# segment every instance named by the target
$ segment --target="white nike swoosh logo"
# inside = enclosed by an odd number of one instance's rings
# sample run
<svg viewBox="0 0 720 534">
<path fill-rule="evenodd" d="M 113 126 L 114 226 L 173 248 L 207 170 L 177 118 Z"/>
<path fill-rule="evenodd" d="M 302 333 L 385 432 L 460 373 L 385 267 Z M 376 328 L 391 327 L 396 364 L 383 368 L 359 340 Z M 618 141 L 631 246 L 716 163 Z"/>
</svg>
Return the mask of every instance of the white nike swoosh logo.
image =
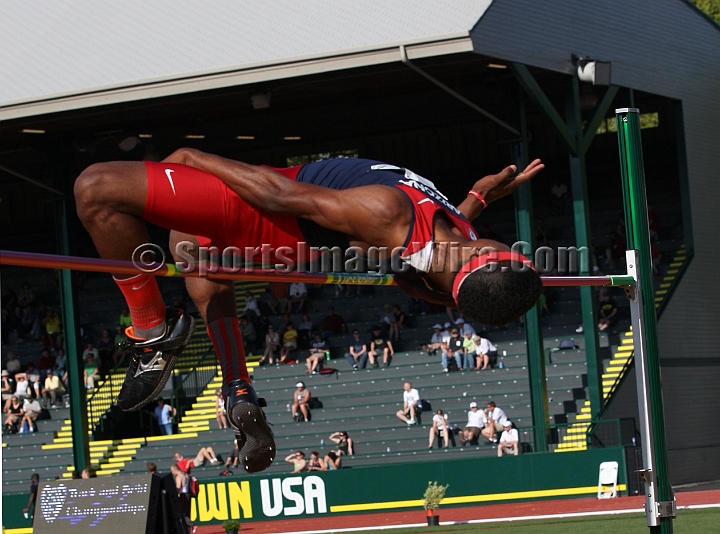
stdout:
<svg viewBox="0 0 720 534">
<path fill-rule="evenodd" d="M 175 171 L 172 169 L 165 169 L 165 173 L 169 181 L 174 194 L 176 197 L 176 193 L 172 177 L 171 174 Z"/>
<path fill-rule="evenodd" d="M 150 278 L 146 278 L 146 280 L 141 284 L 136 286 L 132 286 L 132 290 L 138 290 L 145 286 L 148 282 L 149 282 Z"/>
<path fill-rule="evenodd" d="M 428 198 L 426 198 L 418 202 L 418 205 L 422 204 L 426 202 L 430 202 L 434 204 L 434 201 Z"/>
</svg>

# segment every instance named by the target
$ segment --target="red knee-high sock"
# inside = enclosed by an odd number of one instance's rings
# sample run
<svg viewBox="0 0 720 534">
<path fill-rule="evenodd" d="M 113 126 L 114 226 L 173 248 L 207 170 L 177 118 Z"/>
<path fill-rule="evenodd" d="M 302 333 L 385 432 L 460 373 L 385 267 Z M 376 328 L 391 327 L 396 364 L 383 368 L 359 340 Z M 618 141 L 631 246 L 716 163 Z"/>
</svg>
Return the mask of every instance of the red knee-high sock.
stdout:
<svg viewBox="0 0 720 534">
<path fill-rule="evenodd" d="M 132 321 L 134 335 L 141 338 L 152 339 L 163 334 L 166 309 L 155 276 L 143 273 L 126 279 L 115 280 L 126 300 Z"/>
<path fill-rule="evenodd" d="M 225 317 L 214 321 L 209 324 L 207 330 L 215 349 L 223 374 L 223 383 L 226 384 L 233 380 L 242 379 L 250 383 L 251 381 L 247 368 L 241 332 L 237 318 L 233 317 Z"/>
</svg>

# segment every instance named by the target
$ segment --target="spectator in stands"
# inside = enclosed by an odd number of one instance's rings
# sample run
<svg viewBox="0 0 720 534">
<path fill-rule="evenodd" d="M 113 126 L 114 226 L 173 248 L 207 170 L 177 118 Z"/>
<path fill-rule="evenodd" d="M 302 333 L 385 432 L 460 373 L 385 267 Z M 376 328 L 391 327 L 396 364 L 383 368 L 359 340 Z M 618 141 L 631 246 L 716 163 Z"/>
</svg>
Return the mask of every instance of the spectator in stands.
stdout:
<svg viewBox="0 0 720 534">
<path fill-rule="evenodd" d="M 305 460 L 305 456 L 302 451 L 298 451 L 289 455 L 285 459 L 286 462 L 293 464 L 293 473 L 302 472 L 307 471 L 307 461 Z"/>
<path fill-rule="evenodd" d="M 42 322 L 45 329 L 46 341 L 46 346 L 54 350 L 59 348 L 61 345 L 61 339 L 62 329 L 61 320 L 58 314 L 53 310 L 49 310 Z"/>
<path fill-rule="evenodd" d="M 400 341 L 400 334 L 401 330 L 405 327 L 405 314 L 402 310 L 399 304 L 395 304 L 391 307 L 395 317 L 395 336 L 390 338 L 396 341 Z"/>
<path fill-rule="evenodd" d="M 260 361 L 260 365 L 275 363 L 275 359 L 277 356 L 277 352 L 280 348 L 280 336 L 273 325 L 269 323 L 267 333 L 265 337 L 265 348 L 263 356 Z"/>
<path fill-rule="evenodd" d="M 309 417 L 310 411 L 309 402 L 311 398 L 311 393 L 305 386 L 304 382 L 301 381 L 296 384 L 296 390 L 293 396 L 293 403 L 291 409 L 292 419 L 299 423 L 300 419 L 301 415 L 307 423 L 309 421 Z"/>
<path fill-rule="evenodd" d="M 4 410 L 7 415 L 4 423 L 5 431 L 10 434 L 18 432 L 20 422 L 23 416 L 23 409 L 18 396 L 14 395 L 8 399 L 7 407 Z"/>
<path fill-rule="evenodd" d="M 504 429 L 500 438 L 500 441 L 498 445 L 498 457 L 500 457 L 504 454 L 512 454 L 516 456 L 519 454 L 519 438 L 518 431 L 512 427 L 512 422 L 508 420 L 504 424 Z"/>
<path fill-rule="evenodd" d="M 430 429 L 428 449 L 432 449 L 436 437 L 442 438 L 444 443 L 445 448 L 449 448 L 449 425 L 448 416 L 439 408 L 434 416 L 433 415 L 432 425 Z"/>
<path fill-rule="evenodd" d="M 390 304 L 386 304 L 383 306 L 383 310 L 380 316 L 380 322 L 382 329 L 382 334 L 389 339 L 396 340 L 396 328 L 395 315 L 392 310 Z"/>
<path fill-rule="evenodd" d="M 430 344 L 425 345 L 420 346 L 429 355 L 435 355 L 442 347 L 442 332 L 443 328 L 441 324 L 438 323 L 433 326 L 434 332 L 431 338 Z"/>
<path fill-rule="evenodd" d="M 39 474 L 34 472 L 31 476 L 31 486 L 30 495 L 27 506 L 23 509 L 23 513 L 27 515 L 26 516 L 34 519 L 34 514 L 36 506 L 39 483 Z"/>
<path fill-rule="evenodd" d="M 475 342 L 477 349 L 477 363 L 475 369 L 480 370 L 484 370 L 488 368 L 488 366 L 494 367 L 497 363 L 497 347 L 489 340 L 480 336 L 475 336 Z"/>
<path fill-rule="evenodd" d="M 52 374 L 56 361 L 56 358 L 51 355 L 50 351 L 45 347 L 41 352 L 40 358 L 38 362 L 38 370 L 41 381 L 49 374 Z"/>
<path fill-rule="evenodd" d="M 348 435 L 347 431 L 339 431 L 334 433 L 329 436 L 330 440 L 337 444 L 336 454 L 341 455 L 354 455 L 354 444 L 352 439 Z"/>
<path fill-rule="evenodd" d="M 412 425 L 416 424 L 416 414 L 420 400 L 418 389 L 413 388 L 411 382 L 407 381 L 403 385 L 403 408 L 396 413 L 396 416 L 406 423 L 408 425 Z"/>
<path fill-rule="evenodd" d="M 26 374 L 21 372 L 15 374 L 14 378 L 15 382 L 15 394 L 22 402 L 28 394 L 30 394 L 29 390 L 31 390 L 30 384 Z"/>
<path fill-rule="evenodd" d="M 347 333 L 347 327 L 343 318 L 338 314 L 336 314 L 333 307 L 329 307 L 327 316 L 324 319 L 321 326 L 321 334 L 323 339 L 327 339 L 332 335 L 343 335 Z"/>
<path fill-rule="evenodd" d="M 41 391 L 44 405 L 46 409 L 57 407 L 56 404 L 59 397 L 61 401 L 65 390 L 59 376 L 50 372 L 46 377 L 44 382 L 44 386 Z"/>
<path fill-rule="evenodd" d="M 121 311 L 119 318 L 119 326 L 122 330 L 124 332 L 126 328 L 132 325 L 131 315 L 130 314 L 129 309 L 125 308 Z"/>
<path fill-rule="evenodd" d="M 83 360 L 87 361 L 89 356 L 93 356 L 95 362 L 99 362 L 99 354 L 98 349 L 94 347 L 93 343 L 87 343 L 85 349 L 82 354 Z"/>
<path fill-rule="evenodd" d="M 23 309 L 27 307 L 35 304 L 36 298 L 32 289 L 29 283 L 25 281 L 22 285 L 17 295 L 18 306 Z"/>
<path fill-rule="evenodd" d="M 246 300 L 246 304 L 241 314 L 247 316 L 251 323 L 262 315 L 258 306 L 258 302 L 254 295 L 249 291 L 247 291 L 245 296 Z"/>
<path fill-rule="evenodd" d="M 464 351 L 463 338 L 461 337 L 457 328 L 451 328 L 451 337 L 448 343 L 448 353 L 443 353 L 442 360 L 443 372 L 449 372 L 449 357 L 451 356 L 456 362 L 458 370 L 462 368 L 462 361 L 464 357 Z"/>
<path fill-rule="evenodd" d="M 32 395 L 36 398 L 40 398 L 41 390 L 41 377 L 39 371 L 36 370 L 35 366 L 32 362 L 28 362 L 25 373 L 28 382 L 28 386 L 32 391 L 27 395 Z"/>
<path fill-rule="evenodd" d="M 408 315 L 413 316 L 418 313 L 422 316 L 427 315 L 427 303 L 424 299 L 418 298 L 410 297 L 407 302 Z"/>
<path fill-rule="evenodd" d="M 9 352 L 7 355 L 7 360 L 6 367 L 7 371 L 11 374 L 15 374 L 21 370 L 21 363 L 13 352 Z"/>
<path fill-rule="evenodd" d="M 488 440 L 487 443 L 497 443 L 496 433 L 502 432 L 504 429 L 504 425 L 507 420 L 507 416 L 503 410 L 497 407 L 493 401 L 489 401 L 485 410 L 484 413 L 486 420 L 485 428 L 482 431 L 482 435 Z"/>
<path fill-rule="evenodd" d="M 311 347 L 309 355 L 306 359 L 306 374 L 316 374 L 318 366 L 322 367 L 322 363 L 326 358 L 326 353 L 329 349 L 327 341 L 322 339 L 320 333 L 315 333 L 314 340 Z"/>
<path fill-rule="evenodd" d="M 114 339 L 115 349 L 113 360 L 115 366 L 117 366 L 120 362 L 124 360 L 128 353 L 127 345 L 126 344 L 128 340 L 126 336 L 122 327 L 118 326 L 116 330 L 116 334 Z"/>
<path fill-rule="evenodd" d="M 475 368 L 475 364 L 477 353 L 477 348 L 473 336 L 472 332 L 465 332 L 463 343 L 463 369 L 470 370 Z"/>
<path fill-rule="evenodd" d="M 297 349 L 297 345 L 298 335 L 292 322 L 287 324 L 287 329 L 283 335 L 283 345 L 280 352 L 280 362 L 285 362 L 290 352 Z"/>
<path fill-rule="evenodd" d="M 224 429 L 228 427 L 227 416 L 225 406 L 225 401 L 222 395 L 222 389 L 217 389 L 215 393 L 216 395 L 215 403 L 216 409 L 216 419 L 219 429 Z"/>
<path fill-rule="evenodd" d="M 626 243 L 623 234 L 618 233 L 616 230 L 612 230 L 609 235 L 609 244 L 606 250 L 606 255 L 605 266 L 610 269 L 614 269 L 615 265 L 615 260 L 624 257 L 626 249 Z"/>
<path fill-rule="evenodd" d="M 55 360 L 55 365 L 53 369 L 53 373 L 57 376 L 62 379 L 63 375 L 65 374 L 67 361 L 66 360 L 64 349 L 60 348 L 57 353 Z"/>
<path fill-rule="evenodd" d="M 535 223 L 535 238 L 537 246 L 547 246 L 549 241 L 548 237 L 547 230 L 544 225 L 544 221 L 540 218 L 536 218 Z"/>
<path fill-rule="evenodd" d="M 152 462 L 148 462 L 146 465 L 148 472 L 154 475 L 158 474 L 157 470 L 157 466 L 156 464 Z"/>
<path fill-rule="evenodd" d="M 470 410 L 468 413 L 468 420 L 466 425 L 459 435 L 459 440 L 462 446 L 464 446 L 469 443 L 471 444 L 477 441 L 486 423 L 485 413 L 478 409 L 478 404 L 474 401 L 470 403 Z"/>
<path fill-rule="evenodd" d="M 361 339 L 359 330 L 354 329 L 352 333 L 353 337 L 350 343 L 349 352 L 345 352 L 345 357 L 355 371 L 360 367 L 365 368 L 368 360 L 368 347 L 366 342 Z"/>
<path fill-rule="evenodd" d="M 617 323 L 618 317 L 617 318 L 618 310 L 617 305 L 614 299 L 611 299 L 608 289 L 602 289 L 601 294 L 601 301 L 599 305 L 599 312 L 598 327 L 600 331 L 604 331 L 613 326 Z"/>
<path fill-rule="evenodd" d="M 460 316 L 455 322 L 461 338 L 464 338 L 465 334 L 469 331 L 473 336 L 477 333 L 473 326 L 466 322 L 464 318 Z"/>
<path fill-rule="evenodd" d="M 15 391 L 15 386 L 14 381 L 11 377 L 9 372 L 5 369 L 3 369 L 1 375 L 2 387 L 1 387 L 3 406 L 3 411 L 6 411 L 6 407 L 10 404 L 7 401 L 12 397 Z"/>
<path fill-rule="evenodd" d="M 209 446 L 200 449 L 194 458 L 185 458 L 178 452 L 174 453 L 173 458 L 176 462 L 179 469 L 185 473 L 189 473 L 193 467 L 201 467 L 207 460 L 212 465 L 220 463 L 214 452 L 213 448 Z"/>
<path fill-rule="evenodd" d="M 81 479 L 81 473 L 77 470 L 73 470 L 71 476 L 71 477 L 73 480 L 77 480 Z"/>
<path fill-rule="evenodd" d="M 41 324 L 38 317 L 31 306 L 27 306 L 23 309 L 23 313 L 20 326 L 18 330 L 22 338 L 36 340 L 40 338 L 40 328 Z"/>
<path fill-rule="evenodd" d="M 163 397 L 158 397 L 157 401 L 157 405 L 152 413 L 153 416 L 157 421 L 161 435 L 173 435 L 173 419 L 177 412 L 175 408 L 165 403 Z"/>
<path fill-rule="evenodd" d="M 267 303 L 273 314 L 277 314 L 279 309 L 281 311 L 285 311 L 289 294 L 289 284 L 286 282 L 272 282 L 270 285 L 270 290 L 271 298 Z"/>
<path fill-rule="evenodd" d="M 191 510 L 191 478 L 188 473 L 188 471 L 183 470 L 179 464 L 174 464 L 169 468 L 175 480 L 175 484 L 180 503 L 180 507 L 185 523 L 189 526 L 192 533 L 196 533 L 196 527 L 190 518 Z"/>
<path fill-rule="evenodd" d="M 93 354 L 89 354 L 85 363 L 83 372 L 85 385 L 86 389 L 90 390 L 94 389 L 96 381 L 100 380 L 99 366 L 95 360 Z"/>
<path fill-rule="evenodd" d="M 323 459 L 320 459 L 318 451 L 312 451 L 310 454 L 310 458 L 307 462 L 307 471 L 323 471 L 327 470 L 327 466 Z"/>
<path fill-rule="evenodd" d="M 298 338 L 299 336 L 298 344 L 300 348 L 308 349 L 310 347 L 313 329 L 313 324 L 309 317 L 308 313 L 302 313 L 301 320 L 298 325 Z"/>
<path fill-rule="evenodd" d="M 96 474 L 94 469 L 92 468 L 85 468 L 81 473 L 81 479 L 85 479 L 96 478 Z"/>
<path fill-rule="evenodd" d="M 279 330 L 280 334 L 284 334 L 292 323 L 290 314 L 286 312 L 282 315 L 283 322 Z"/>
<path fill-rule="evenodd" d="M 558 177 L 551 188 L 551 203 L 550 210 L 553 215 L 561 214 L 564 213 L 568 192 L 567 185 Z"/>
<path fill-rule="evenodd" d="M 20 433 L 26 432 L 26 427 L 28 432 L 35 432 L 35 422 L 40 415 L 41 415 L 42 409 L 37 399 L 31 398 L 26 398 L 23 402 L 23 416 L 20 425 L 21 428 Z"/>
<path fill-rule="evenodd" d="M 240 319 L 240 328 L 244 350 L 246 355 L 252 354 L 255 350 L 255 345 L 257 337 L 256 329 L 252 322 L 249 321 L 247 316 L 243 315 Z"/>
<path fill-rule="evenodd" d="M 331 451 L 325 456 L 324 460 L 328 471 L 329 470 L 339 470 L 342 466 L 342 457 L 335 452 Z"/>
<path fill-rule="evenodd" d="M 377 325 L 373 327 L 370 343 L 370 351 L 367 353 L 370 361 L 371 367 L 377 368 L 378 366 L 377 359 L 382 352 L 383 357 L 383 363 L 386 367 L 390 365 L 391 358 L 394 354 L 394 350 L 392 344 L 381 332 L 381 327 Z"/>
<path fill-rule="evenodd" d="M 233 448 L 228 454 L 225 461 L 225 467 L 228 468 L 232 467 L 235 468 L 237 467 L 239 460 L 239 451 L 237 441 L 233 441 Z"/>
<path fill-rule="evenodd" d="M 114 353 L 115 345 L 114 340 L 109 329 L 103 329 L 100 337 L 96 344 L 96 349 L 99 356 L 99 363 L 106 373 L 108 371 L 114 366 Z"/>
<path fill-rule="evenodd" d="M 300 312 L 305 310 L 305 301 L 307 297 L 307 289 L 305 284 L 301 282 L 297 283 L 291 283 L 289 291 L 289 298 L 286 302 L 285 311 L 291 313 Z"/>
</svg>

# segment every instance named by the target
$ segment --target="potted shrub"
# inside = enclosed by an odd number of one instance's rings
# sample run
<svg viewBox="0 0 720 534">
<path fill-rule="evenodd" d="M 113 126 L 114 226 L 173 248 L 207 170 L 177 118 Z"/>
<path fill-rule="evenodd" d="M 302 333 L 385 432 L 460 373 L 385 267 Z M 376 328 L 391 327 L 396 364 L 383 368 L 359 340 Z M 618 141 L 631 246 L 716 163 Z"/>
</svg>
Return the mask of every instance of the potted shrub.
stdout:
<svg viewBox="0 0 720 534">
<path fill-rule="evenodd" d="M 433 482 L 429 482 L 423 497 L 424 501 L 424 509 L 427 510 L 427 521 L 429 526 L 435 526 L 439 525 L 439 516 L 434 513 L 439 507 L 442 500 L 449 485 L 442 486 L 438 485 L 436 481 Z"/>
<path fill-rule="evenodd" d="M 227 534 L 238 534 L 239 528 L 240 530 L 240 525 L 239 521 L 235 520 L 228 520 L 223 522 L 223 527 L 226 533 Z"/>
</svg>

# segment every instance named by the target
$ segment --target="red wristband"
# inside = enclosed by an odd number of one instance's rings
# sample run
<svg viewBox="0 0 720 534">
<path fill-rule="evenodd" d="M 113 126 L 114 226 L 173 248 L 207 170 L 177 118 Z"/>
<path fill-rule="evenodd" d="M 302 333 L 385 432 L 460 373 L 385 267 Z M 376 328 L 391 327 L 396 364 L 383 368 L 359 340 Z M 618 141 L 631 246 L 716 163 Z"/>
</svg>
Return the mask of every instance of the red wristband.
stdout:
<svg viewBox="0 0 720 534">
<path fill-rule="evenodd" d="M 481 194 L 473 190 L 468 191 L 468 195 L 472 195 L 473 196 L 482 204 L 482 208 L 483 210 L 487 208 L 487 203 Z"/>
</svg>

